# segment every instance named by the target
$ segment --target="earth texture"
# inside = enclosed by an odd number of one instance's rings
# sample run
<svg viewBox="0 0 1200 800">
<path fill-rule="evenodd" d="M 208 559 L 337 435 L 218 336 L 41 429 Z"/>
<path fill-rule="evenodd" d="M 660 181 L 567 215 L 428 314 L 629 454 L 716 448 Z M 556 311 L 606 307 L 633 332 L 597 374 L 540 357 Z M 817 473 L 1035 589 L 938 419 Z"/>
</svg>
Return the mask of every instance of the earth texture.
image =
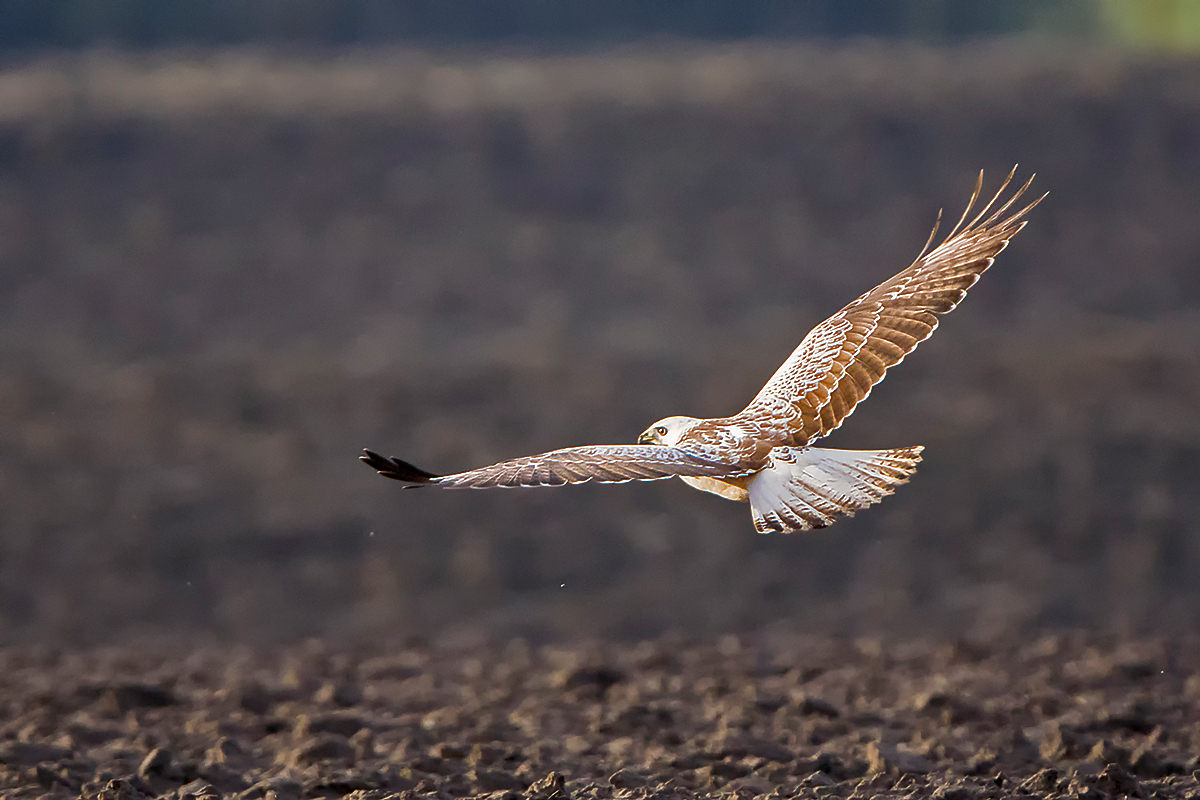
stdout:
<svg viewBox="0 0 1200 800">
<path fill-rule="evenodd" d="M 463 797 L 523 798 L 696 797 L 934 797 L 960 800 L 1007 797 L 1196 797 L 1200 788 L 1200 674 L 1197 643 L 1065 635 L 989 643 L 923 644 L 813 638 L 776 633 L 695 643 L 676 636 L 630 644 L 531 645 L 519 639 L 501 644 L 450 641 L 336 649 L 317 641 L 271 650 L 210 646 L 131 645 L 82 651 L 16 647 L 1 652 L 0 782 L 6 797 L 172 798 Z"/>
</svg>

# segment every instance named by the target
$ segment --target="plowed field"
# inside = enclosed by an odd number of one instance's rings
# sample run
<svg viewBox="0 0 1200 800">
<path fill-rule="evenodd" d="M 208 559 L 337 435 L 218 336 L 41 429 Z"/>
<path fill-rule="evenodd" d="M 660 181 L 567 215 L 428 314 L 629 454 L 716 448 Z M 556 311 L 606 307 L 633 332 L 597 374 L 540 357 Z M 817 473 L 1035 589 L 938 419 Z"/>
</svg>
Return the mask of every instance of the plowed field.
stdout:
<svg viewBox="0 0 1200 800">
<path fill-rule="evenodd" d="M 381 647 L 336 652 L 317 642 L 285 650 L 131 647 L 75 652 L 17 648 L 3 652 L 3 788 L 17 796 L 82 793 L 85 797 L 385 797 L 489 795 L 495 797 L 799 796 L 816 797 L 1194 797 L 1199 790 L 1200 686 L 1196 643 L 1124 642 L 1063 636 L 985 645 L 891 645 L 775 635 L 700 643 L 663 639 L 636 644 L 533 647 L 526 644 Z"/>
</svg>

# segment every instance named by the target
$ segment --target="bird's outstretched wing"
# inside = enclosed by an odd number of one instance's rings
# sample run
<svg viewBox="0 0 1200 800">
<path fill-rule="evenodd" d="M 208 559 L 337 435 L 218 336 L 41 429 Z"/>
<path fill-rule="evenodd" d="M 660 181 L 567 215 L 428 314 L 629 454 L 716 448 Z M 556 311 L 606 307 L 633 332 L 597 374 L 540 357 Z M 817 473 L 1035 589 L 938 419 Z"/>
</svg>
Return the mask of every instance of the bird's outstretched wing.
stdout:
<svg viewBox="0 0 1200 800">
<path fill-rule="evenodd" d="M 804 445 L 836 429 L 880 380 L 938 326 L 937 315 L 951 311 L 1025 223 L 1021 218 L 1043 198 L 1008 213 L 1032 182 L 1033 177 L 994 209 L 1015 174 L 1015 166 L 990 202 L 968 221 L 982 187 L 982 171 L 963 216 L 941 245 L 929 250 L 938 230 L 936 225 L 920 257 L 908 268 L 863 295 L 812 330 L 745 409 L 732 419 L 750 421 L 758 431 L 779 437 L 778 444 Z"/>
<path fill-rule="evenodd" d="M 402 460 L 384 457 L 366 449 L 360 459 L 382 475 L 406 483 L 406 488 L 432 485 L 472 488 L 552 486 L 587 482 L 618 483 L 639 480 L 657 480 L 677 476 L 700 477 L 728 477 L 745 474 L 746 468 L 721 460 L 716 453 L 693 452 L 682 448 L 653 445 L 601 445 L 569 448 L 516 459 L 457 474 L 437 475 L 421 470 Z"/>
</svg>

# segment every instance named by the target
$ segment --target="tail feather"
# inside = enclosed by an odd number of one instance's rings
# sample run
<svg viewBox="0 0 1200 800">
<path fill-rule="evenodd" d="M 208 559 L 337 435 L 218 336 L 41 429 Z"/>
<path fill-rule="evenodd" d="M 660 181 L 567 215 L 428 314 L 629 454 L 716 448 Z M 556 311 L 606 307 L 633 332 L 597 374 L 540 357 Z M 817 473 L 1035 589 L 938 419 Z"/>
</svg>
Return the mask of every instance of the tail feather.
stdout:
<svg viewBox="0 0 1200 800">
<path fill-rule="evenodd" d="M 749 497 L 755 527 L 760 533 L 793 531 L 827 527 L 840 516 L 852 516 L 856 511 L 878 502 L 910 478 L 921 459 L 922 446 L 889 450 L 859 451 L 804 447 L 776 447 L 770 453 L 768 466 L 749 483 Z"/>
<path fill-rule="evenodd" d="M 401 459 L 384 457 L 366 448 L 359 459 L 378 472 L 382 476 L 410 484 L 401 488 L 411 488 L 436 482 L 440 476 L 423 470 Z"/>
</svg>

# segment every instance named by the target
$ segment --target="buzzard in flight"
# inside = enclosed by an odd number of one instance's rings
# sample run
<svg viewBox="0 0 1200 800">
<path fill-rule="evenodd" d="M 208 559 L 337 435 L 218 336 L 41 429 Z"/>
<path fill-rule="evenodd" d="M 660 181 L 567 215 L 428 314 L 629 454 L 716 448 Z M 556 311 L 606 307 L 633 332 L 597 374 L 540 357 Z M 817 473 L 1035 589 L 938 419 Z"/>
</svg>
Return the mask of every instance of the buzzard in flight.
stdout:
<svg viewBox="0 0 1200 800">
<path fill-rule="evenodd" d="M 639 436 L 638 444 L 571 447 L 450 475 L 434 475 L 397 458 L 387 458 L 366 449 L 360 460 L 408 488 L 431 486 L 474 488 L 552 486 L 592 481 L 610 483 L 680 477 L 691 486 L 730 499 L 750 503 L 754 526 L 760 532 L 786 532 L 824 527 L 880 500 L 909 479 L 920 460 L 921 446 L 885 450 L 857 451 L 811 447 L 812 443 L 840 426 L 879 381 L 938 326 L 937 315 L 951 311 L 1026 222 L 1021 220 L 1042 198 L 1020 208 L 1015 205 L 1033 179 L 1000 202 L 1015 173 L 1015 167 L 990 202 L 970 218 L 982 186 L 982 172 L 963 216 L 943 242 L 932 250 L 937 224 L 921 254 L 910 267 L 861 296 L 811 331 L 744 410 L 731 417 L 706 419 L 674 415 L 658 421 Z"/>
</svg>

